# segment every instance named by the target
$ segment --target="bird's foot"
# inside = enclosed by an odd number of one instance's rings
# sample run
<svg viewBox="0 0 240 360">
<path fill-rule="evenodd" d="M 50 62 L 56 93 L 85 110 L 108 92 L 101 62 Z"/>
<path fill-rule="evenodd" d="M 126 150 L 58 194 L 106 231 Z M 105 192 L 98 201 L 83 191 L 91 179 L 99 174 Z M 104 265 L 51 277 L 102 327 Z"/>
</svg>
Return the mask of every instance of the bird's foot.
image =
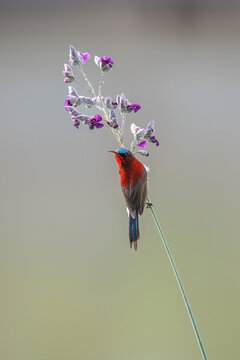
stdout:
<svg viewBox="0 0 240 360">
<path fill-rule="evenodd" d="M 153 206 L 152 202 L 148 201 L 147 203 L 146 201 L 146 208 L 149 208 Z"/>
</svg>

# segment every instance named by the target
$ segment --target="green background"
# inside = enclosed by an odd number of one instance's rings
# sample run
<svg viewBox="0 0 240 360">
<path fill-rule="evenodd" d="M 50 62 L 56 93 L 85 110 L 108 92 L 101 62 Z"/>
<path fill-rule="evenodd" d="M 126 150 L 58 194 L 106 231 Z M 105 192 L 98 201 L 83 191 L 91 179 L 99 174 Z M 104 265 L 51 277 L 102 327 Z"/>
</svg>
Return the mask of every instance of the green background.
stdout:
<svg viewBox="0 0 240 360">
<path fill-rule="evenodd" d="M 1 50 L 0 191 L 0 359 L 5 360 L 113 360 L 202 359 L 176 282 L 149 210 L 140 219 L 141 237 L 137 253 L 129 249 L 126 211 L 120 188 L 118 170 L 114 158 L 105 151 L 118 147 L 108 128 L 89 132 L 87 126 L 76 130 L 63 107 L 67 89 L 62 76 L 63 64 L 67 62 L 69 45 L 98 56 L 108 55 L 115 61 L 114 68 L 107 75 L 103 94 L 114 97 L 122 91 L 132 101 L 143 105 L 139 112 L 128 116 L 126 128 L 133 122 L 143 126 L 154 119 L 160 147 L 149 144 L 150 158 L 139 158 L 150 167 L 149 192 L 184 283 L 209 359 L 239 359 L 240 248 L 239 239 L 239 154 L 240 10 L 230 2 L 228 6 L 189 1 L 172 6 L 152 1 L 127 4 L 57 2 L 39 3 L 23 1 L 3 3 L 0 21 Z M 92 61 L 84 67 L 95 87 L 101 74 Z"/>
</svg>

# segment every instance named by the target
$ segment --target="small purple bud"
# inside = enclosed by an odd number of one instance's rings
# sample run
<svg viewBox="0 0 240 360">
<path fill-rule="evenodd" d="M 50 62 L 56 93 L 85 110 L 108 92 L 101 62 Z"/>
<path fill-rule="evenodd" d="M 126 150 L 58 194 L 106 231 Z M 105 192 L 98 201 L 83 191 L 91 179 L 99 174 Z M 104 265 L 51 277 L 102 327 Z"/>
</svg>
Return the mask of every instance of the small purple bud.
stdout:
<svg viewBox="0 0 240 360">
<path fill-rule="evenodd" d="M 97 100 L 95 98 L 91 99 L 90 97 L 80 96 L 79 97 L 80 101 L 89 107 L 93 106 L 94 105 L 95 105 Z"/>
<path fill-rule="evenodd" d="M 74 66 L 80 64 L 80 58 L 79 54 L 75 48 L 71 45 L 70 46 L 69 61 L 70 64 Z"/>
<path fill-rule="evenodd" d="M 72 83 L 74 80 L 74 75 L 72 69 L 68 64 L 64 64 L 64 69 L 63 73 L 64 77 L 64 82 L 68 84 L 68 83 Z"/>
<path fill-rule="evenodd" d="M 150 136 L 149 139 L 149 141 L 156 144 L 156 146 L 159 146 L 159 142 L 156 138 L 155 136 Z"/>
<path fill-rule="evenodd" d="M 114 111 L 112 110 L 111 109 L 110 116 L 110 120 L 108 122 L 109 126 L 116 128 L 118 127 L 118 120 Z"/>
<path fill-rule="evenodd" d="M 71 113 L 74 109 L 74 107 L 70 106 L 65 106 L 65 110 Z"/>
<path fill-rule="evenodd" d="M 70 111 L 71 116 L 76 117 L 81 114 L 75 109 L 71 110 L 73 111 Z"/>
<path fill-rule="evenodd" d="M 115 109 L 117 108 L 117 104 L 116 102 L 112 102 L 112 101 L 111 97 L 108 96 L 104 99 L 102 99 L 105 105 L 108 109 Z"/>
<path fill-rule="evenodd" d="M 112 100 L 109 96 L 105 98 L 104 102 L 107 108 L 109 108 L 111 106 Z"/>
<path fill-rule="evenodd" d="M 80 121 L 83 121 L 84 123 L 88 123 L 88 122 L 90 119 L 90 117 L 86 115 L 79 114 L 76 118 Z"/>
<path fill-rule="evenodd" d="M 152 121 L 154 120 L 150 121 L 146 128 L 146 135 L 150 135 L 149 136 L 154 132 L 154 121 Z"/>
<path fill-rule="evenodd" d="M 110 115 L 110 119 L 115 122 L 116 122 L 117 119 L 116 116 L 115 112 L 112 110 L 111 109 Z"/>
<path fill-rule="evenodd" d="M 74 126 L 78 129 L 80 124 L 80 122 L 75 118 L 73 118 L 73 122 Z"/>
<path fill-rule="evenodd" d="M 65 83 L 68 84 L 73 82 L 75 80 L 73 78 L 69 77 L 65 77 L 64 80 Z"/>
<path fill-rule="evenodd" d="M 79 96 L 77 92 L 74 87 L 70 86 L 68 86 L 68 91 L 69 95 L 71 95 L 79 98 Z"/>
<path fill-rule="evenodd" d="M 127 111 L 126 110 L 126 106 L 127 108 L 128 101 L 124 94 L 122 93 L 120 97 L 120 110 L 123 112 Z"/>
</svg>

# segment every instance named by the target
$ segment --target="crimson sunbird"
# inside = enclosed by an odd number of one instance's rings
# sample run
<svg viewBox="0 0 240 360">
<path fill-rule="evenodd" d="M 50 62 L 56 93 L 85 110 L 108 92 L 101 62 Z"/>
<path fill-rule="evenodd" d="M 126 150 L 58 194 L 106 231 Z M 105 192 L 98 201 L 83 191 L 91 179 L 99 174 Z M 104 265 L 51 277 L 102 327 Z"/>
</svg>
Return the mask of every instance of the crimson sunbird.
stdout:
<svg viewBox="0 0 240 360">
<path fill-rule="evenodd" d="M 137 241 L 140 237 L 139 230 L 139 226 L 138 215 L 142 215 L 146 203 L 147 195 L 147 172 L 144 165 L 139 161 L 136 158 L 129 150 L 122 148 L 115 151 L 108 151 L 115 154 L 115 158 L 118 164 L 119 168 L 120 181 L 123 194 L 126 204 L 129 216 L 129 235 L 130 247 L 134 246 L 134 249 L 137 250 Z"/>
</svg>

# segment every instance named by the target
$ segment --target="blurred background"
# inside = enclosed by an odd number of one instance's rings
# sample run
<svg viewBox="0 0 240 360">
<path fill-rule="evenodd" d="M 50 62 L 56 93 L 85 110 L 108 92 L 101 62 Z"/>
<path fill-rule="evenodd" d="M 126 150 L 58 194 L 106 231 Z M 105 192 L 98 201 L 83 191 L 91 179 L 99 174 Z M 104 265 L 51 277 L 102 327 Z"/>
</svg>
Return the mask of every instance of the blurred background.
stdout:
<svg viewBox="0 0 240 360">
<path fill-rule="evenodd" d="M 127 129 L 133 121 L 142 126 L 155 119 L 156 135 L 160 142 L 159 149 L 149 143 L 150 158 L 141 158 L 150 168 L 149 192 L 185 286 L 209 359 L 239 359 L 240 248 L 239 231 L 240 171 L 239 167 L 240 15 L 239 3 L 231 1 L 162 1 L 152 0 L 111 2 L 107 1 L 56 1 L 6 0 L 0 2 L 1 71 L 0 170 L 0 358 L 6 360 L 77 360 L 113 360 L 202 359 L 176 282 L 149 210 L 140 219 L 141 237 L 137 253 L 129 249 L 127 216 L 120 188 L 118 170 L 114 158 L 105 151 L 118 147 L 108 128 L 91 132 L 85 127 L 75 129 L 63 105 L 68 90 L 62 77 L 63 64 L 68 62 L 69 45 L 98 56 L 108 55 L 115 61 L 114 69 L 107 74 L 103 94 L 114 97 L 122 91 L 132 101 L 143 105 L 140 112 L 128 116 Z M 94 85 L 98 84 L 100 72 L 92 61 L 84 67 Z M 77 86 L 79 93 L 87 94 Z"/>
</svg>

